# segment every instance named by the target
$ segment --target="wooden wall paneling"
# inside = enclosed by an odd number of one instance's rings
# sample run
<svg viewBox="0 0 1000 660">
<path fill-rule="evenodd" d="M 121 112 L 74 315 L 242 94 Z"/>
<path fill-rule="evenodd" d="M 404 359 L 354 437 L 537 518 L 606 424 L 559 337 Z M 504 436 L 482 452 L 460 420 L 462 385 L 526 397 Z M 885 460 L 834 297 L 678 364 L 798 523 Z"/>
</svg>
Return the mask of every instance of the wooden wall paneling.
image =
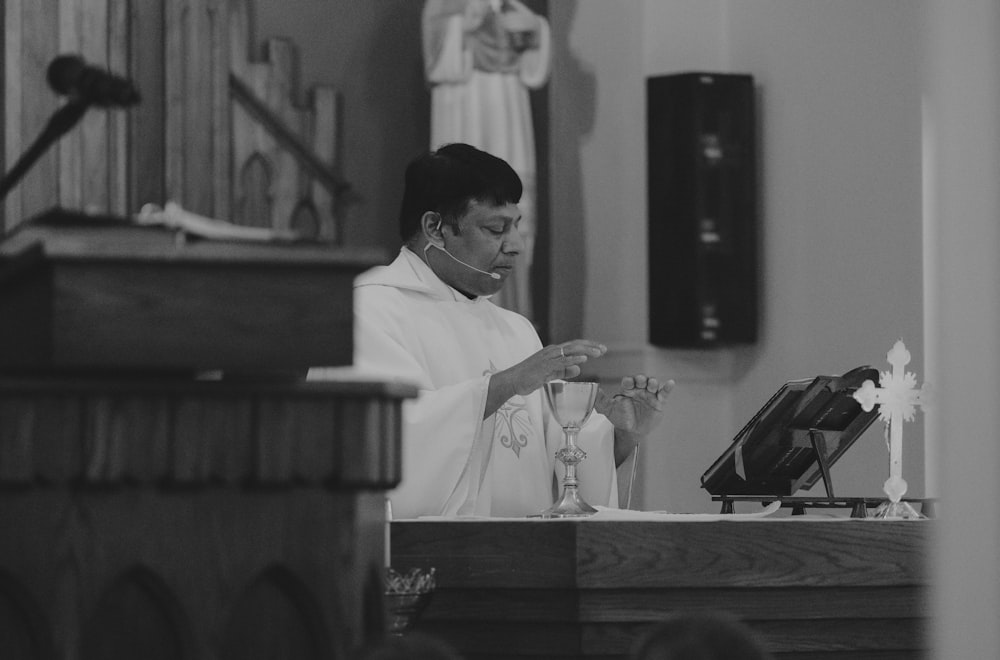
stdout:
<svg viewBox="0 0 1000 660">
<path fill-rule="evenodd" d="M 280 217 L 280 210 L 286 207 L 289 194 L 289 181 L 293 181 L 295 164 L 288 155 L 280 150 L 275 139 L 241 106 L 233 105 L 234 192 L 235 206 L 234 221 L 240 224 L 271 226 L 274 218 Z M 272 76 L 272 68 L 266 64 L 248 63 L 242 68 L 243 77 L 255 95 L 264 102 L 275 94 L 269 89 L 276 84 Z M 254 190 L 262 184 L 267 185 L 264 190 Z M 286 229 L 289 223 L 285 222 L 281 226 Z M 234 60 L 234 73 L 238 66 Z"/>
<path fill-rule="evenodd" d="M 107 157 L 108 201 L 106 211 L 114 215 L 123 216 L 139 210 L 129 206 L 129 127 L 134 107 L 126 110 L 118 109 L 108 113 L 107 148 Z M 109 0 L 107 58 L 109 69 L 117 74 L 132 78 L 132 12 L 130 8 L 133 0 Z"/>
<path fill-rule="evenodd" d="M 254 90 L 294 134 L 302 137 L 304 114 L 294 106 L 293 71 L 294 50 L 291 43 L 284 39 L 269 39 L 265 44 L 264 62 L 252 64 L 250 70 L 253 74 Z M 279 228 L 287 228 L 298 201 L 300 172 L 295 159 L 269 136 L 272 145 L 269 151 L 275 169 L 272 184 L 274 194 L 271 212 L 271 224 Z"/>
<path fill-rule="evenodd" d="M 174 201 L 183 205 L 184 200 L 180 195 L 183 191 L 183 180 L 184 156 L 183 141 L 185 137 L 184 92 L 179 83 L 183 80 L 182 57 L 187 41 L 183 29 L 188 3 L 177 1 L 164 4 L 164 22 L 163 26 L 164 42 L 164 154 L 164 201 Z"/>
<path fill-rule="evenodd" d="M 4 28 L 3 57 L 3 80 L 2 127 L 2 151 L 0 155 L 5 173 L 14 165 L 22 149 L 21 126 L 22 118 L 23 88 L 20 73 L 23 65 L 22 50 L 22 16 L 20 0 L 5 0 L 2 7 Z M 2 214 L 0 218 L 0 232 L 12 228 L 19 215 L 22 199 L 20 186 L 10 191 L 3 203 Z"/>
<path fill-rule="evenodd" d="M 65 208 L 101 211 L 108 209 L 108 141 L 109 111 L 92 106 L 76 127 L 62 137 L 57 146 L 59 157 L 59 204 Z M 60 53 L 78 54 L 90 65 L 108 64 L 109 41 L 108 20 L 108 0 L 93 0 L 89 2 L 78 0 L 59 0 L 59 46 L 57 51 L 50 54 L 49 60 Z"/>
<path fill-rule="evenodd" d="M 184 134 L 181 146 L 184 161 L 181 196 L 173 198 L 186 208 L 211 217 L 217 217 L 212 174 L 215 170 L 214 135 L 216 128 L 213 124 L 216 103 L 215 96 L 224 92 L 213 87 L 217 77 L 214 73 L 213 23 L 217 15 L 213 0 L 190 0 L 181 4 L 186 7 L 184 24 L 178 27 L 183 30 L 185 42 L 183 51 L 174 55 L 180 59 L 182 78 L 179 82 L 183 95 Z"/>
<path fill-rule="evenodd" d="M 142 97 L 141 103 L 130 109 L 128 127 L 128 193 L 126 207 L 129 212 L 136 212 L 144 203 L 165 204 L 166 126 L 165 103 L 165 40 L 164 17 L 168 3 L 134 1 L 129 3 L 130 15 L 130 40 L 134 47 L 130 49 L 130 72 Z"/>
<path fill-rule="evenodd" d="M 210 5 L 212 57 L 211 61 L 212 89 L 211 99 L 213 156 L 211 170 L 206 173 L 210 176 L 213 193 L 213 212 L 210 217 L 231 219 L 232 185 L 231 136 L 231 99 L 229 91 L 230 64 L 229 57 L 230 50 L 229 43 L 230 0 L 218 0 Z"/>
<path fill-rule="evenodd" d="M 283 229 L 289 228 L 294 210 L 299 198 L 298 167 L 293 157 L 279 145 L 276 139 L 241 106 L 233 105 L 233 138 L 235 171 L 239 173 L 234 180 L 234 197 L 240 201 L 235 221 L 243 224 L 260 223 Z M 269 40 L 264 62 L 248 62 L 244 65 L 234 64 L 234 72 L 242 69 L 242 78 L 257 97 L 293 132 L 301 135 L 301 117 L 290 105 L 288 97 L 291 88 L 292 58 L 291 45 L 283 40 Z M 260 157 L 267 164 L 268 184 L 266 198 L 254 197 L 252 187 L 254 180 L 246 175 L 246 168 Z M 253 201 L 267 203 L 265 208 L 255 207 Z"/>
<path fill-rule="evenodd" d="M 337 129 L 339 122 L 338 96 L 333 88 L 326 86 L 318 86 L 311 90 L 311 145 L 318 157 L 324 162 L 336 167 L 338 161 L 338 138 Z M 317 228 L 317 238 L 338 243 L 342 235 L 334 197 L 321 185 L 314 181 L 309 184 L 311 189 L 308 196 L 311 200 L 316 214 Z"/>
<path fill-rule="evenodd" d="M 315 182 L 304 165 L 298 161 L 288 146 L 238 102 L 232 106 L 234 222 L 251 225 L 264 224 L 280 229 L 295 228 L 315 237 L 335 242 L 339 237 L 333 197 L 327 189 Z M 266 42 L 263 57 L 259 62 L 252 57 L 250 44 L 252 38 L 248 3 L 244 0 L 236 0 L 231 4 L 230 65 L 232 73 L 298 142 L 332 170 L 336 165 L 337 94 L 331 87 L 319 86 L 310 90 L 308 107 L 300 107 L 295 81 L 297 54 L 292 43 L 284 39 L 271 39 Z"/>
<path fill-rule="evenodd" d="M 193 212 L 210 217 L 227 218 L 229 182 L 228 60 L 222 55 L 228 51 L 228 38 L 226 2 L 222 0 L 176 0 L 166 4 L 165 22 L 166 152 L 166 197 Z"/>
<path fill-rule="evenodd" d="M 271 178 L 272 165 L 258 145 L 260 133 L 266 137 L 263 128 L 254 123 L 244 108 L 234 103 L 232 107 L 231 126 L 233 135 L 232 144 L 232 221 L 248 226 L 264 226 L 270 217 L 270 206 L 273 193 Z M 250 9 L 247 2 L 236 0 L 230 5 L 229 39 L 229 60 L 231 73 L 247 81 L 250 77 Z"/>
<path fill-rule="evenodd" d="M 82 149 L 86 141 L 86 134 L 95 132 L 99 127 L 97 123 L 105 118 L 91 109 L 70 132 L 63 136 L 53 148 L 58 154 L 58 196 L 55 200 L 63 208 L 81 209 L 83 200 L 82 187 Z M 58 45 L 52 54 L 57 54 L 63 52 L 80 54 L 81 38 L 78 33 L 83 27 L 82 23 L 83 17 L 77 0 L 59 0 L 57 21 L 58 33 Z M 102 0 L 95 4 L 95 12 L 104 9 L 106 3 Z"/>
<path fill-rule="evenodd" d="M 5 171 L 9 169 L 42 132 L 50 116 L 59 106 L 59 100 L 49 88 L 45 76 L 47 67 L 53 56 L 58 52 L 60 0 L 7 0 L 4 4 L 5 30 L 5 97 Z M 16 188 L 9 193 L 5 206 L 6 213 L 5 226 L 8 231 L 25 218 L 53 205 L 58 195 L 58 162 L 57 151 L 53 149 L 41 157 Z"/>
</svg>

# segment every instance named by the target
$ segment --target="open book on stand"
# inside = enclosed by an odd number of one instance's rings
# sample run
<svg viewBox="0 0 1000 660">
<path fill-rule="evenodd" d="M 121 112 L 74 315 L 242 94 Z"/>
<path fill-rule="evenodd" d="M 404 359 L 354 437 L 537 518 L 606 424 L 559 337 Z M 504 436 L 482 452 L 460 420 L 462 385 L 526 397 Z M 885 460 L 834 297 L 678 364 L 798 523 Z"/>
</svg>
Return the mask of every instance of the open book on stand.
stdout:
<svg viewBox="0 0 1000 660">
<path fill-rule="evenodd" d="M 702 488 L 717 496 L 753 496 L 762 501 L 788 496 L 810 488 L 820 479 L 824 480 L 828 498 L 834 498 L 830 468 L 878 417 L 878 408 L 865 412 L 852 395 L 868 379 L 878 382 L 879 372 L 871 366 L 861 366 L 841 376 L 823 376 L 786 382 L 738 433 L 732 443 L 701 477 Z"/>
</svg>

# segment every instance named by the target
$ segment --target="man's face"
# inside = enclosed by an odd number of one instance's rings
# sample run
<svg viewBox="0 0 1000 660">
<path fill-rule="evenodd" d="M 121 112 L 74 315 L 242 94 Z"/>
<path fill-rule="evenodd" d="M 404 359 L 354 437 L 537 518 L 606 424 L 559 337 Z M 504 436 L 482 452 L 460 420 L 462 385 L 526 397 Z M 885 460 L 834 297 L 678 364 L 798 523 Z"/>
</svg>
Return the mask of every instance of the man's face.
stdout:
<svg viewBox="0 0 1000 660">
<path fill-rule="evenodd" d="M 512 271 L 516 258 L 524 248 L 524 242 L 518 230 L 521 214 L 516 204 L 497 205 L 473 201 L 459 221 L 459 233 L 455 233 L 452 227 L 446 225 L 442 226 L 445 248 L 456 258 L 480 270 L 498 274 L 499 278 L 495 279 L 486 274 L 480 273 L 451 259 L 447 255 L 439 254 L 435 257 L 435 269 L 450 286 L 469 295 L 491 295 L 499 291 Z"/>
</svg>

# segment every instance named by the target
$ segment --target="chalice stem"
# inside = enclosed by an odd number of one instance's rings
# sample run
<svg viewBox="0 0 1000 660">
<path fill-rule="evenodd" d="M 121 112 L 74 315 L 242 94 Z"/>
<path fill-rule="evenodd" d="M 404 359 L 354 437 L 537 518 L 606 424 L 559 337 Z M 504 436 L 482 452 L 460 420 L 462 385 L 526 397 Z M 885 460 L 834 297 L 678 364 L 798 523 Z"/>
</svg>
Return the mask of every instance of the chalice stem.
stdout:
<svg viewBox="0 0 1000 660">
<path fill-rule="evenodd" d="M 565 439 L 565 446 L 556 453 L 556 457 L 566 467 L 562 483 L 562 494 L 555 504 L 540 515 L 544 517 L 565 517 L 590 515 L 596 513 L 595 509 L 585 502 L 579 494 L 576 468 L 578 463 L 586 458 L 586 454 L 576 446 L 576 435 L 579 429 L 570 427 L 564 427 Z"/>
<path fill-rule="evenodd" d="M 563 481 L 563 486 L 567 488 L 571 488 L 575 490 L 578 486 L 578 482 L 576 474 L 577 461 L 571 459 L 567 461 L 567 457 L 572 457 L 576 449 L 576 439 L 578 434 L 578 430 L 570 428 L 565 429 L 566 443 L 566 452 L 561 452 L 559 458 L 565 467 L 565 473 Z"/>
</svg>

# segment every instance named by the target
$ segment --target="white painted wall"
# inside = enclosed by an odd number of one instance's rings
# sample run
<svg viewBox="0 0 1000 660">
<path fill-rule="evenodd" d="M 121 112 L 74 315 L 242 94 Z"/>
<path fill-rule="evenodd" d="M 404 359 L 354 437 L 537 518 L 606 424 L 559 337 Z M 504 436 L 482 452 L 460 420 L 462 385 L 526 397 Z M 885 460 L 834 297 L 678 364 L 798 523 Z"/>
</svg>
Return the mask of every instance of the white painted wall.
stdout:
<svg viewBox="0 0 1000 660">
<path fill-rule="evenodd" d="M 928 175 L 927 306 L 928 347 L 938 392 L 929 425 L 937 441 L 934 462 L 938 467 L 942 510 L 932 561 L 935 591 L 934 658 L 1000 658 L 1000 523 L 994 505 L 1000 498 L 1000 444 L 996 435 L 1000 424 L 1000 295 L 1000 193 L 996 184 L 1000 177 L 1000 10 L 995 0 L 961 0 L 947 3 L 924 1 L 926 30 L 924 58 L 927 99 Z"/>
<path fill-rule="evenodd" d="M 712 512 L 717 506 L 700 487 L 699 477 L 757 409 L 785 379 L 841 372 L 865 363 L 886 369 L 885 352 L 902 336 L 915 358 L 908 368 L 923 376 L 920 128 L 919 5 L 902 0 L 583 0 L 551 3 L 551 18 L 558 38 L 552 85 L 553 340 L 581 335 L 608 342 L 613 352 L 595 369 L 602 377 L 640 371 L 678 380 L 660 436 L 643 448 L 638 508 Z M 647 346 L 645 76 L 692 70 L 751 73 L 758 83 L 763 302 L 760 340 L 754 346 L 704 351 L 662 350 Z M 839 495 L 879 495 L 888 462 L 879 429 L 873 428 L 833 469 Z M 914 496 L 923 494 L 922 418 L 908 426 L 904 470 Z"/>
<path fill-rule="evenodd" d="M 591 258 L 581 269 L 553 270 L 555 326 L 564 338 L 580 333 L 609 340 L 615 347 L 601 374 L 641 370 L 679 378 L 661 443 L 645 447 L 640 509 L 715 510 L 698 487 L 698 476 L 763 399 L 785 378 L 847 368 L 865 362 L 885 369 L 884 353 L 898 336 L 906 340 L 915 359 L 910 368 L 936 385 L 936 403 L 928 418 L 930 494 L 942 497 L 940 522 L 931 557 L 934 584 L 933 653 L 934 658 L 992 658 L 1000 655 L 1000 525 L 993 511 L 1000 488 L 999 406 L 1000 376 L 1000 202 L 1000 10 L 994 0 L 641 0 L 553 2 L 553 23 L 568 34 L 555 64 L 553 164 L 553 190 L 570 181 L 552 210 L 563 241 L 553 245 L 564 260 L 566 244 Z M 703 69 L 752 73 L 760 85 L 764 313 L 761 341 L 753 347 L 705 353 L 658 350 L 645 345 L 645 281 L 645 198 L 634 182 L 644 178 L 645 154 L 625 153 L 643 129 L 643 104 L 630 96 L 640 85 L 621 69 L 635 63 L 638 40 L 644 74 Z M 877 433 L 870 433 L 837 465 L 834 473 L 843 494 L 877 494 L 884 476 L 885 454 Z M 907 427 L 905 471 L 914 495 L 923 495 L 923 415 Z M 625 208 L 613 234 L 604 227 L 610 199 Z M 623 275 L 613 286 L 594 276 L 617 268 Z M 926 125 L 921 127 L 921 106 L 928 108 Z M 559 81 L 558 70 L 574 73 Z"/>
</svg>

